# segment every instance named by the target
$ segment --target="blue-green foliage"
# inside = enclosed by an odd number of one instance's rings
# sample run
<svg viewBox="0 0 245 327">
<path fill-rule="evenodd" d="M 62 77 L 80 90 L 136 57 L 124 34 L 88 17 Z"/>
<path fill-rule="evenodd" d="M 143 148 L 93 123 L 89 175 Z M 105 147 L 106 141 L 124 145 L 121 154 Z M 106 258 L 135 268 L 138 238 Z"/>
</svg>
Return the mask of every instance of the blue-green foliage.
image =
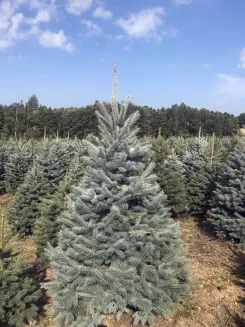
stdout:
<svg viewBox="0 0 245 327">
<path fill-rule="evenodd" d="M 39 216 L 39 206 L 42 197 L 51 192 L 53 187 L 45 178 L 42 171 L 36 162 L 34 162 L 33 167 L 29 170 L 23 183 L 19 187 L 15 196 L 15 200 L 11 205 L 8 212 L 8 217 L 12 225 L 14 233 L 18 233 L 22 237 L 24 237 L 32 234 L 35 221 Z"/>
<path fill-rule="evenodd" d="M 165 205 L 166 198 L 156 181 L 157 177 L 152 173 L 154 166 L 150 161 L 150 146 L 136 137 L 138 130 L 134 126 L 140 116 L 136 112 L 126 120 L 128 98 L 120 107 L 113 101 L 111 114 L 102 104 L 98 114 L 100 137 L 91 136 L 85 141 L 88 151 L 88 156 L 84 158 L 86 166 L 85 174 L 78 186 L 74 187 L 68 199 L 67 208 L 61 218 L 62 228 L 58 236 L 58 246 L 47 251 L 53 269 L 54 281 L 47 285 L 54 299 L 53 310 L 58 326 L 83 327 L 94 327 L 101 322 L 107 313 L 116 312 L 118 317 L 129 309 L 134 309 L 134 323 L 153 324 L 153 315 L 160 315 L 168 313 L 187 295 L 189 286 L 187 261 L 179 242 L 179 227 L 170 217 L 169 209 Z"/>
<path fill-rule="evenodd" d="M 215 230 L 218 237 L 222 239 L 231 239 L 238 243 L 243 247 L 245 247 L 245 153 L 244 144 L 237 146 L 233 153 L 231 153 L 228 163 L 223 166 L 219 173 L 215 189 L 213 193 L 213 198 L 210 204 L 211 208 L 208 213 L 209 219 Z"/>
<path fill-rule="evenodd" d="M 63 179 L 74 155 L 75 149 L 75 141 L 59 141 L 50 145 L 48 142 L 44 142 L 41 146 L 42 150 L 39 156 L 35 160 L 34 164 L 28 172 L 23 182 L 17 190 L 14 202 L 12 204 L 9 210 L 8 215 L 13 227 L 14 231 L 22 237 L 30 235 L 33 233 L 35 221 L 40 217 L 40 208 L 39 206 L 43 198 L 53 194 L 56 190 L 59 182 Z"/>
<path fill-rule="evenodd" d="M 37 243 L 37 252 L 38 256 L 43 256 L 44 249 L 46 248 L 49 242 L 52 246 L 57 246 L 57 235 L 60 228 L 60 224 L 58 218 L 61 214 L 66 208 L 67 196 L 70 192 L 72 187 L 78 183 L 82 177 L 83 173 L 83 167 L 82 162 L 79 155 L 79 148 L 77 154 L 71 164 L 64 179 L 61 180 L 54 194 L 47 193 L 43 198 L 39 206 L 40 216 L 35 223 L 35 232 L 34 230 L 36 245 Z"/>
<path fill-rule="evenodd" d="M 75 141 L 58 141 L 54 143 L 49 147 L 45 148 L 42 154 L 37 158 L 37 162 L 40 166 L 46 179 L 56 185 L 63 179 L 74 155 L 75 155 Z"/>
<path fill-rule="evenodd" d="M 31 141 L 14 140 L 10 140 L 6 142 L 1 146 L 0 156 L 2 161 L 0 167 L 0 180 L 3 179 L 5 180 L 2 182 L 4 189 L 1 191 L 4 192 L 15 193 L 18 187 L 24 180 L 26 174 L 28 170 L 31 166 L 33 159 L 33 142 Z"/>
</svg>

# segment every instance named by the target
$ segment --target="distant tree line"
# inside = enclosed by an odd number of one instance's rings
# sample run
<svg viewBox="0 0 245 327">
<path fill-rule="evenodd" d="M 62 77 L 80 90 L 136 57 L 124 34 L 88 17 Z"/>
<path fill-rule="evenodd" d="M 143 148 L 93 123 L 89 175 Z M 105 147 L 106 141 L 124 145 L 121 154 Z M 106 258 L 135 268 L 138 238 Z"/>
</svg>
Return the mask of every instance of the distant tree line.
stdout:
<svg viewBox="0 0 245 327">
<path fill-rule="evenodd" d="M 83 138 L 90 133 L 98 134 L 96 113 L 94 112 L 98 109 L 99 101 L 95 101 L 93 105 L 78 108 L 74 107 L 66 108 L 52 108 L 39 104 L 36 95 L 32 95 L 25 105 L 22 101 L 19 103 L 14 103 L 9 106 L 4 106 L 0 105 L 0 132 L 1 138 L 8 138 L 12 137 L 19 138 L 41 138 L 45 134 L 53 137 L 58 134 L 61 137 L 74 137 Z M 238 118 L 231 114 L 211 111 L 206 109 L 198 109 L 187 106 L 183 103 L 179 105 L 175 104 L 170 108 L 163 108 L 156 110 L 146 106 L 140 106 L 130 103 L 128 114 L 138 110 L 141 115 L 138 124 L 140 128 L 140 136 L 156 136 L 160 129 L 163 136 L 168 137 L 181 135 L 186 136 L 197 135 L 200 129 L 204 135 L 215 133 L 217 135 L 234 135 L 239 129 L 239 125 L 245 125 L 245 114 L 241 114 Z M 110 106 L 109 102 L 106 106 Z"/>
</svg>

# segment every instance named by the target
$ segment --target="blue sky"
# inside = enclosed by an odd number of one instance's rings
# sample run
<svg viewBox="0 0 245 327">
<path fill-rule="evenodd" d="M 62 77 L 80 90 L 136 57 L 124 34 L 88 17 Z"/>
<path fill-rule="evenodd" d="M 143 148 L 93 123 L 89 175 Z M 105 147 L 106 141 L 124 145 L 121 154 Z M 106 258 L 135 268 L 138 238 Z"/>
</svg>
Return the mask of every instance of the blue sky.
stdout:
<svg viewBox="0 0 245 327">
<path fill-rule="evenodd" d="M 110 101 L 113 85 L 113 60 L 118 60 L 118 95 L 120 101 L 129 93 L 133 103 L 151 106 L 157 108 L 183 102 L 191 106 L 199 108 L 205 107 L 212 110 L 228 111 L 237 115 L 241 112 L 245 112 L 245 21 L 244 17 L 245 7 L 245 0 L 86 0 L 0 0 L 0 104 L 8 104 L 21 100 L 26 101 L 31 94 L 36 93 L 41 103 L 52 107 L 69 106 L 80 106 L 93 103 L 95 100 Z"/>
</svg>

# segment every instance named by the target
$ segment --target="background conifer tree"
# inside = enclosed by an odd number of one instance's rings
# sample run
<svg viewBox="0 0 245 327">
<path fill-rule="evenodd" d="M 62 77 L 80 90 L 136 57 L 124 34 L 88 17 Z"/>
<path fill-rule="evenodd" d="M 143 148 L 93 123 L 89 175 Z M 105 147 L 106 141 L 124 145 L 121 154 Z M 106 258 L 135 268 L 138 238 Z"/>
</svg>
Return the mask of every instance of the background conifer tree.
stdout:
<svg viewBox="0 0 245 327">
<path fill-rule="evenodd" d="M 4 194 L 5 192 L 5 169 L 6 155 L 5 145 L 1 142 L 0 147 L 0 194 Z"/>
<path fill-rule="evenodd" d="M 24 155 L 19 152 L 16 152 L 12 154 L 11 153 L 6 164 L 5 165 L 5 179 L 6 191 L 10 193 L 15 193 L 18 187 L 23 181 L 28 170 L 31 165 L 32 161 L 32 156 L 27 154 L 28 155 Z"/>
<path fill-rule="evenodd" d="M 215 186 L 215 182 L 217 177 L 217 172 L 221 164 L 222 160 L 226 155 L 226 149 L 216 142 L 215 134 L 209 139 L 200 138 L 195 140 L 194 145 L 186 154 L 184 158 L 185 163 L 188 170 L 188 182 L 187 186 L 188 202 L 188 210 L 190 214 L 195 215 L 199 217 L 204 217 L 209 207 L 209 203 Z"/>
<path fill-rule="evenodd" d="M 209 218 L 208 219 L 213 226 L 218 237 L 222 239 L 231 239 L 238 243 L 243 247 L 245 247 L 245 156 L 244 143 L 237 146 L 235 150 L 230 155 L 228 163 L 224 164 L 218 175 L 218 179 L 216 185 L 213 195 L 212 201 L 210 203 L 211 208 L 208 213 Z"/>
<path fill-rule="evenodd" d="M 84 176 L 78 186 L 74 187 L 68 199 L 67 209 L 62 216 L 62 228 L 58 236 L 58 247 L 49 249 L 48 253 L 54 275 L 54 282 L 47 285 L 54 299 L 53 310 L 58 326 L 93 327 L 100 323 L 108 312 L 117 312 L 118 317 L 130 308 L 134 309 L 134 323 L 153 324 L 153 316 L 169 313 L 187 294 L 189 282 L 188 277 L 187 262 L 179 242 L 179 228 L 169 216 L 169 211 L 164 205 L 166 198 L 156 181 L 157 177 L 152 172 L 155 166 L 150 163 L 150 146 L 136 138 L 138 131 L 134 126 L 139 116 L 136 112 L 125 121 L 128 104 L 128 99 L 119 107 L 113 100 L 111 115 L 103 104 L 97 114 L 99 121 L 100 137 L 91 136 L 86 142 L 89 155 L 84 159 L 87 166 Z"/>
<path fill-rule="evenodd" d="M 0 224 L 0 325 L 5 326 L 10 326 L 23 327 L 30 322 L 36 317 L 38 308 L 36 304 L 41 297 L 41 293 L 40 291 L 32 279 L 23 276 L 23 270 L 26 265 L 23 255 L 14 251 L 17 243 L 17 237 L 12 237 L 11 233 L 5 221 L 4 211 L 1 207 Z"/>
<path fill-rule="evenodd" d="M 83 168 L 81 160 L 77 154 L 65 176 L 65 177 L 59 184 L 57 189 L 54 194 L 47 195 L 43 199 L 39 207 L 40 213 L 40 218 L 36 220 L 35 227 L 35 235 L 37 247 L 37 252 L 38 256 L 43 256 L 44 249 L 46 248 L 49 242 L 52 246 L 57 246 L 57 234 L 60 229 L 60 225 L 58 219 L 60 215 L 66 208 L 67 196 L 70 192 L 73 185 L 76 185 L 81 178 L 83 174 Z"/>
<path fill-rule="evenodd" d="M 75 148 L 75 142 L 71 140 L 71 141 L 64 140 L 60 141 L 58 140 L 50 146 L 49 145 L 45 147 L 43 153 L 37 158 L 37 162 L 40 166 L 43 172 L 45 178 L 50 181 L 53 185 L 57 185 L 64 177 L 68 168 L 71 163 L 73 157 L 74 157 L 76 149 Z"/>
<path fill-rule="evenodd" d="M 43 197 L 53 190 L 53 187 L 45 177 L 39 165 L 34 161 L 33 167 L 29 170 L 23 183 L 19 187 L 15 196 L 15 199 L 10 208 L 8 212 L 8 216 L 13 228 L 14 233 L 18 233 L 22 237 L 27 236 L 32 234 L 35 221 L 40 215 L 39 209 L 39 205 Z"/>
<path fill-rule="evenodd" d="M 173 150 L 172 149 L 172 153 L 169 155 L 167 157 L 159 167 L 157 173 L 158 177 L 158 181 L 160 185 L 167 197 L 167 204 L 171 209 L 174 218 L 175 217 L 180 216 L 184 214 L 187 210 L 187 198 L 185 180 L 185 167 Z"/>
</svg>

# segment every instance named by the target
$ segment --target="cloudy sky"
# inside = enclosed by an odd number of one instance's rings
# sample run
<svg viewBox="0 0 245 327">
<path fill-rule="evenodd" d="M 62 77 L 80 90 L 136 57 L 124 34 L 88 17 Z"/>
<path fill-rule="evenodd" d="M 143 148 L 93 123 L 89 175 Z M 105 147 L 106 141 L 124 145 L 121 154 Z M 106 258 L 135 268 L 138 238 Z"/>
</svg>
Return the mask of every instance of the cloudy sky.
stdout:
<svg viewBox="0 0 245 327">
<path fill-rule="evenodd" d="M 118 87 L 119 101 L 130 93 L 132 102 L 157 108 L 183 102 L 189 105 L 199 108 L 205 107 L 214 110 L 228 111 L 237 114 L 245 111 L 245 0 L 0 0 L 0 104 L 7 104 L 21 100 L 26 101 L 31 94 L 36 93 L 41 103 L 55 107 L 62 106 L 79 106 L 92 103 L 96 100 L 110 100 L 113 82 L 113 60 L 118 60 Z"/>
</svg>

